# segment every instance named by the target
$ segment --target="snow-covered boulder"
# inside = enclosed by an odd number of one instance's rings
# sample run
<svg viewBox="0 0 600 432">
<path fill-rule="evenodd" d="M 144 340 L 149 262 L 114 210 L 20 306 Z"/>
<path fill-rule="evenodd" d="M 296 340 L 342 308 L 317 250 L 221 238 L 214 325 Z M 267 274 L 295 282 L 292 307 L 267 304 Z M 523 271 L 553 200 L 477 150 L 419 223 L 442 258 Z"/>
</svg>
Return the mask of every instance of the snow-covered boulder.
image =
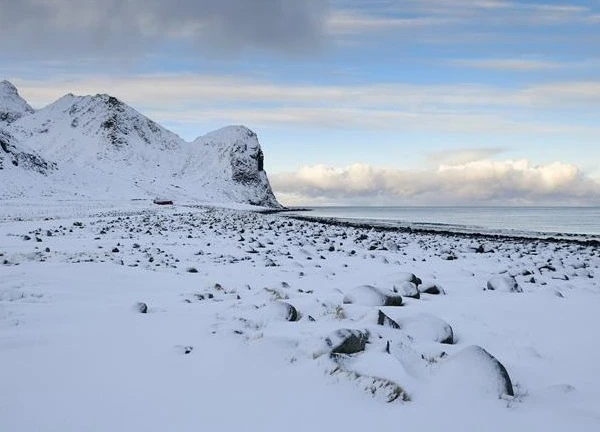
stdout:
<svg viewBox="0 0 600 432">
<path fill-rule="evenodd" d="M 470 395 L 491 395 L 499 397 L 505 395 L 514 396 L 512 381 L 505 367 L 493 356 L 480 346 L 469 346 L 448 358 L 440 367 L 436 376 L 437 384 L 449 394 L 466 393 Z"/>
<path fill-rule="evenodd" d="M 402 306 L 402 297 L 394 292 L 375 287 L 371 285 L 362 285 L 349 290 L 343 298 L 343 302 L 346 304 L 356 304 L 366 306 Z"/>
<path fill-rule="evenodd" d="M 276 319 L 277 320 L 282 319 L 286 321 L 297 321 L 299 317 L 297 310 L 294 306 L 286 302 L 280 301 L 275 301 L 267 307 L 267 314 L 266 318 Z"/>
<path fill-rule="evenodd" d="M 523 291 L 519 285 L 514 277 L 510 276 L 498 276 L 490 279 L 487 283 L 487 289 L 490 290 L 506 292 L 515 292 L 519 293 Z"/>
<path fill-rule="evenodd" d="M 418 299 L 420 298 L 420 293 L 417 287 L 417 285 L 412 282 L 405 281 L 398 284 L 399 285 L 394 285 L 394 292 L 398 292 L 401 296 L 406 297 Z"/>
<path fill-rule="evenodd" d="M 390 275 L 385 279 L 389 281 L 394 284 L 399 284 L 403 282 L 410 282 L 418 286 L 422 283 L 422 280 L 413 273 L 407 272 L 398 272 Z"/>
<path fill-rule="evenodd" d="M 393 318 L 397 323 L 401 329 L 416 340 L 421 341 L 430 341 L 448 344 L 454 343 L 454 335 L 452 327 L 446 322 L 440 318 L 430 314 L 424 313 L 400 319 Z"/>
</svg>

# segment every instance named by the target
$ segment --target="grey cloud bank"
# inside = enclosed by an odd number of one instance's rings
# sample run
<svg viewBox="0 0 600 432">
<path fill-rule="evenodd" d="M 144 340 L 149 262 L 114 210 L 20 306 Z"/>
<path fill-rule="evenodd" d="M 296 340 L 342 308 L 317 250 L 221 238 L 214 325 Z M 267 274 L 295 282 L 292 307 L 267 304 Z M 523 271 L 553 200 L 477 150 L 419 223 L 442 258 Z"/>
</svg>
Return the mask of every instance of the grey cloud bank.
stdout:
<svg viewBox="0 0 600 432">
<path fill-rule="evenodd" d="M 329 9 L 327 0 L 218 0 L 54 0 L 50 1 L 32 0 L 0 0 L 0 36 L 9 43 L 0 48 L 0 52 L 34 56 L 67 57 L 83 53 L 90 55 L 107 54 L 116 56 L 133 53 L 141 49 L 152 49 L 162 44 L 179 43 L 221 52 L 237 51 L 249 48 L 272 50 L 289 53 L 298 52 L 309 52 L 318 48 L 325 30 L 325 23 Z"/>
</svg>

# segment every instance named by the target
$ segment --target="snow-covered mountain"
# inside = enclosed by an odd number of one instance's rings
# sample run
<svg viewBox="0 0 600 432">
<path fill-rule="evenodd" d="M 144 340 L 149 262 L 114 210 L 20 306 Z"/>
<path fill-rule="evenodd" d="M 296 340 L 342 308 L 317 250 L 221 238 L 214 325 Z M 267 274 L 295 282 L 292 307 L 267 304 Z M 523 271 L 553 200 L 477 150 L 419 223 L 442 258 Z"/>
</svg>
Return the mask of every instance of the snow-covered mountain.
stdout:
<svg viewBox="0 0 600 432">
<path fill-rule="evenodd" d="M 0 83 L 0 127 L 5 126 L 26 115 L 33 113 L 34 111 L 25 100 L 21 98 L 15 86 L 3 79 Z"/>
<path fill-rule="evenodd" d="M 38 184 L 44 195 L 75 195 L 81 197 L 119 199 L 147 198 L 159 196 L 178 200 L 227 203 L 243 203 L 268 207 L 280 207 L 272 191 L 263 166 L 263 154 L 256 134 L 243 126 L 230 126 L 205 135 L 190 143 L 146 117 L 119 100 L 109 95 L 81 96 L 67 95 L 42 109 L 35 111 L 21 98 L 13 85 L 3 80 L 0 90 L 0 106 L 6 120 L 0 126 L 12 148 L 23 148 L 32 156 L 46 162 L 50 169 L 43 173 L 49 175 Z M 41 191 L 31 188 L 32 195 Z"/>
</svg>

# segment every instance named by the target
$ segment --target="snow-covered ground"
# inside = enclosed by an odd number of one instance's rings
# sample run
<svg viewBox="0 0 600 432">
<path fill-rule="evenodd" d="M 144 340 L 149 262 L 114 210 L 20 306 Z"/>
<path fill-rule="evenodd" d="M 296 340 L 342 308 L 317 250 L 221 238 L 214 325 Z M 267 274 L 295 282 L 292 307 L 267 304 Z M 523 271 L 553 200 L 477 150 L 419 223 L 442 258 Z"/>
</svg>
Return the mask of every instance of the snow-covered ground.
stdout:
<svg viewBox="0 0 600 432">
<path fill-rule="evenodd" d="M 36 202 L 4 201 L 0 203 L 0 431 L 79 431 L 252 430 L 271 431 L 413 429 L 423 431 L 595 431 L 600 430 L 600 349 L 596 340 L 600 324 L 600 253 L 596 247 L 564 242 L 471 239 L 449 235 L 399 233 L 330 225 L 244 210 L 186 206 L 160 207 L 143 202 Z"/>
</svg>

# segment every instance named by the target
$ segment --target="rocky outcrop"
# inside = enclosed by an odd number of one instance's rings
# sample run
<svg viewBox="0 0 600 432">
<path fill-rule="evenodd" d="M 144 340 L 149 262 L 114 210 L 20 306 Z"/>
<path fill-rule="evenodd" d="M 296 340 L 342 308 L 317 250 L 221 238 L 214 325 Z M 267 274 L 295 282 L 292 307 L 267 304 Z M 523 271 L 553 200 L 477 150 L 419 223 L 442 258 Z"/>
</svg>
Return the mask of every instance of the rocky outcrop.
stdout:
<svg viewBox="0 0 600 432">
<path fill-rule="evenodd" d="M 243 126 L 228 126 L 198 138 L 191 144 L 191 161 L 206 160 L 213 161 L 213 165 L 207 164 L 207 173 L 215 172 L 215 175 L 208 175 L 213 181 L 213 187 L 225 189 L 238 196 L 245 202 L 254 205 L 275 208 L 281 207 L 272 191 L 264 166 L 264 156 L 256 133 Z M 184 173 L 194 168 L 188 165 L 184 169 Z"/>
<path fill-rule="evenodd" d="M 12 135 L 0 129 L 0 170 L 5 170 L 12 166 L 13 167 L 41 174 L 46 175 L 56 168 L 56 164 L 47 161 L 35 154 L 19 150 L 18 145 Z"/>
</svg>

